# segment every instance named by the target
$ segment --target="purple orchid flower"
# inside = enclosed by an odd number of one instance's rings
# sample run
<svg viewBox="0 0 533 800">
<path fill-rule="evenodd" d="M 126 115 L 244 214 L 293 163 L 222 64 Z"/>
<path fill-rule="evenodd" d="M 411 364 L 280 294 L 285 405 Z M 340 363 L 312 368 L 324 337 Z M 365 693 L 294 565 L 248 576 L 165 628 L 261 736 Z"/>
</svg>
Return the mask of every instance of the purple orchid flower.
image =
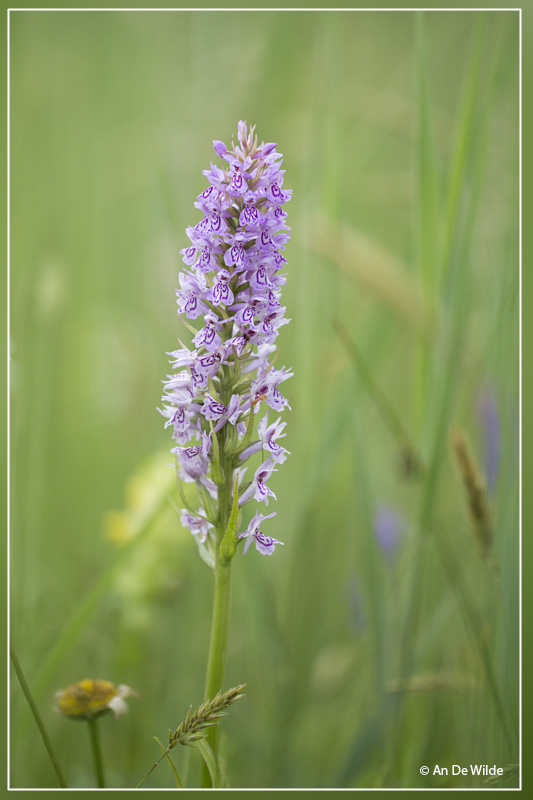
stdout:
<svg viewBox="0 0 533 800">
<path fill-rule="evenodd" d="M 279 414 L 290 406 L 278 386 L 293 375 L 288 367 L 273 368 L 277 338 L 282 327 L 289 322 L 280 296 L 287 279 L 281 272 L 287 262 L 284 252 L 290 237 L 284 206 L 292 192 L 283 188 L 285 170 L 281 168 L 282 157 L 273 143 L 258 142 L 254 128 L 241 121 L 238 125 L 237 143 L 228 147 L 220 139 L 212 142 L 218 162 L 203 172 L 209 184 L 197 197 L 194 204 L 203 216 L 186 230 L 190 243 L 180 251 L 185 267 L 180 274 L 177 295 L 178 314 L 192 332 L 193 350 L 180 342 L 180 348 L 169 354 L 174 373 L 166 378 L 160 412 L 172 434 L 178 474 L 184 482 L 196 482 L 203 493 L 207 490 L 216 506 L 221 472 L 211 472 L 215 459 L 225 458 L 224 481 L 231 474 L 242 480 L 245 462 L 258 454 L 264 461 L 255 470 L 253 480 L 240 492 L 238 501 L 241 508 L 253 501 L 267 503 L 276 496 L 266 483 L 290 453 L 277 441 L 285 436 L 286 423 L 279 418 L 269 425 L 268 408 Z M 182 521 L 200 543 L 209 545 L 210 560 L 214 553 L 215 526 L 206 521 L 204 512 L 183 511 Z M 269 517 L 256 513 L 246 533 L 245 552 L 253 539 L 259 552 L 271 555 L 278 541 L 261 533 L 260 524 Z M 258 414 L 266 407 L 266 414 L 257 422 L 257 437 L 252 436 Z"/>
<path fill-rule="evenodd" d="M 283 542 L 265 535 L 260 529 L 261 525 L 265 520 L 275 516 L 277 512 L 265 516 L 257 511 L 249 524 L 247 530 L 239 535 L 239 539 L 246 539 L 243 550 L 243 555 L 246 554 L 253 541 L 255 541 L 256 549 L 261 553 L 265 555 L 270 555 L 274 552 L 276 544 L 284 544 Z"/>
</svg>

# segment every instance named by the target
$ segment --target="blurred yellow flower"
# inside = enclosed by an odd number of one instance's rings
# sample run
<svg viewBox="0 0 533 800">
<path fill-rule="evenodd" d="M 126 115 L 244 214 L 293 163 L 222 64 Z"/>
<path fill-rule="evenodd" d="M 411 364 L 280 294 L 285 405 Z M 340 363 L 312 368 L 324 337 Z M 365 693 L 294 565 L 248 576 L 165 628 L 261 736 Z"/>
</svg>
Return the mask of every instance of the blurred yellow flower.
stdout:
<svg viewBox="0 0 533 800">
<path fill-rule="evenodd" d="M 119 510 L 108 510 L 103 517 L 104 533 L 107 539 L 120 546 L 129 544 L 145 530 L 147 525 L 151 525 L 160 511 L 168 505 L 168 497 L 176 488 L 175 470 L 166 463 L 167 452 L 148 461 L 128 480 L 125 491 L 126 499 L 125 509 Z"/>
<path fill-rule="evenodd" d="M 130 696 L 138 696 L 136 692 L 124 684 L 115 685 L 109 681 L 85 679 L 55 693 L 56 704 L 55 710 L 64 715 L 74 719 L 92 719 L 111 710 L 116 720 L 129 710 L 123 698 Z"/>
</svg>

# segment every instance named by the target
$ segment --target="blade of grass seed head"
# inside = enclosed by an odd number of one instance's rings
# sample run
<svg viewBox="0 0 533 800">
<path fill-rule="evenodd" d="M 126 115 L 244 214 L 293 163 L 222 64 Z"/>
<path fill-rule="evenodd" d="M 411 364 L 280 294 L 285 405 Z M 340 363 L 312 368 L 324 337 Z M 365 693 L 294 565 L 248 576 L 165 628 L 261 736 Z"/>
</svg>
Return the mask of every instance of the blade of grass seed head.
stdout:
<svg viewBox="0 0 533 800">
<path fill-rule="evenodd" d="M 411 279 L 407 268 L 381 244 L 371 241 L 361 232 L 354 228 L 332 222 L 322 216 L 316 219 L 309 232 L 309 240 L 313 249 L 318 252 L 373 294 L 382 305 L 396 314 L 402 323 L 407 322 L 411 329 L 423 336 L 432 339 L 438 327 L 436 308 L 424 308 L 424 299 L 419 288 Z M 335 248 L 330 247 L 334 240 Z"/>
<path fill-rule="evenodd" d="M 58 762 L 52 747 L 50 738 L 41 717 L 26 680 L 19 661 L 11 642 L 10 644 L 10 654 L 12 663 L 20 685 L 26 700 L 36 723 L 44 745 L 57 777 L 59 784 L 62 788 L 69 788 L 64 778 Z"/>
<path fill-rule="evenodd" d="M 157 737 L 153 737 L 163 752 L 163 756 L 155 762 L 136 788 L 140 788 L 151 774 L 158 766 L 164 758 L 168 757 L 169 751 L 179 744 L 190 747 L 196 745 L 213 727 L 217 727 L 221 718 L 226 716 L 228 707 L 243 697 L 243 690 L 247 684 L 240 684 L 224 692 L 219 692 L 212 698 L 203 703 L 192 712 L 192 706 L 188 711 L 185 718 L 174 732 L 169 731 L 169 743 L 168 748 L 164 747 Z M 209 759 L 211 747 L 206 751 L 209 765 L 206 760 L 206 767 L 210 775 L 214 766 L 213 759 Z M 181 788 L 184 788 L 182 780 L 170 759 L 169 759 Z M 215 768 L 214 773 L 217 778 Z"/>
<path fill-rule="evenodd" d="M 218 759 L 213 749 L 205 737 L 193 742 L 193 746 L 197 748 L 201 754 L 210 776 L 211 780 L 212 788 L 222 788 L 222 778 Z"/>
<path fill-rule="evenodd" d="M 492 521 L 486 493 L 486 488 L 477 464 L 472 454 L 471 450 L 463 433 L 458 427 L 451 431 L 451 444 L 463 483 L 473 530 L 481 556 L 498 572 L 498 566 L 494 559 L 493 546 Z"/>
<path fill-rule="evenodd" d="M 178 771 L 170 755 L 169 750 L 165 748 L 158 738 L 154 736 L 153 738 L 160 748 L 163 753 L 163 757 L 167 760 L 175 778 L 177 788 L 182 789 L 184 788 L 182 780 Z"/>
</svg>

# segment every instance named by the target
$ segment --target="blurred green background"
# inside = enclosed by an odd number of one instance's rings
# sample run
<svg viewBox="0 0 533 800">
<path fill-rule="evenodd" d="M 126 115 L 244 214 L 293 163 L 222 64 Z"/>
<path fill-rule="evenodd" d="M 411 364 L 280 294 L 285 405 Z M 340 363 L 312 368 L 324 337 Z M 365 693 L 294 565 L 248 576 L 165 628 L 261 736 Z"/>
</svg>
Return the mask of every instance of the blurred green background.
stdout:
<svg viewBox="0 0 533 800">
<path fill-rule="evenodd" d="M 70 786 L 94 787 L 87 730 L 53 713 L 53 691 L 88 676 L 129 684 L 139 692 L 124 720 L 102 720 L 107 779 L 111 787 L 134 787 L 158 756 L 152 736 L 163 739 L 202 698 L 211 609 L 212 575 L 198 557 L 192 536 L 180 528 L 168 437 L 157 411 L 169 352 L 184 333 L 176 318 L 175 295 L 186 227 L 200 220 L 193 200 L 204 187 L 214 139 L 230 140 L 240 118 L 257 125 L 259 139 L 278 142 L 294 198 L 287 207 L 292 232 L 284 297 L 291 325 L 281 330 L 279 364 L 293 367 L 296 376 L 284 386 L 291 403 L 285 443 L 292 455 L 270 482 L 278 498 L 273 535 L 287 543 L 269 560 L 252 551 L 236 562 L 226 686 L 247 682 L 246 694 L 223 723 L 222 751 L 229 785 L 236 787 L 486 787 L 485 778 L 420 776 L 420 766 L 480 763 L 506 767 L 506 786 L 517 785 L 518 677 L 518 13 L 512 12 L 11 12 L 11 635 L 16 650 Z M 11 718 L 11 786 L 54 787 L 57 781 L 14 675 Z M 492 545 L 482 556 L 462 477 L 450 443 L 450 430 L 462 430 L 487 491 L 482 504 L 490 509 Z M 145 786 L 172 787 L 172 774 L 162 763 Z M 189 762 L 189 785 L 198 785 L 199 765 L 194 753 Z"/>
</svg>

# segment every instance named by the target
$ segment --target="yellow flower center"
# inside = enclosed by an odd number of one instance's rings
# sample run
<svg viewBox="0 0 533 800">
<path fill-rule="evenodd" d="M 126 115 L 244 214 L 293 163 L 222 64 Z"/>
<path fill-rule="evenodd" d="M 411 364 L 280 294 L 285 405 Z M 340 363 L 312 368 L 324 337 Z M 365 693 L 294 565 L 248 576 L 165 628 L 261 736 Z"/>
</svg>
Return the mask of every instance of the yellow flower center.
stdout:
<svg viewBox="0 0 533 800">
<path fill-rule="evenodd" d="M 117 689 L 110 681 L 85 679 L 68 687 L 57 697 L 57 705 L 60 712 L 70 717 L 91 717 L 107 710 L 110 700 L 117 695 Z"/>
</svg>

